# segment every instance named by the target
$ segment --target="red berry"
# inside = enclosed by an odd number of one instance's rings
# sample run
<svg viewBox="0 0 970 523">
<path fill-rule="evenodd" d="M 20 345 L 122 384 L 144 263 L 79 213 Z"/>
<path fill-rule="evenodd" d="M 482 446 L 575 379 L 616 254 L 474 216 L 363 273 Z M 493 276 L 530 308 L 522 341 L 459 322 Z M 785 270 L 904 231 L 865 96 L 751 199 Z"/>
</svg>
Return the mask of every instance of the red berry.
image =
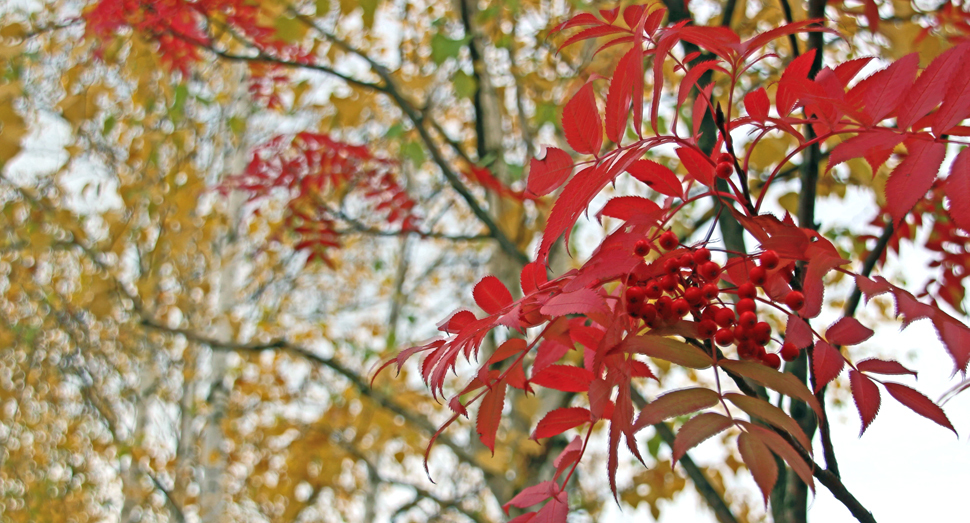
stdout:
<svg viewBox="0 0 970 523">
<path fill-rule="evenodd" d="M 802 292 L 793 290 L 787 294 L 784 301 L 787 306 L 794 311 L 801 310 L 805 304 L 805 300 L 804 296 Z"/>
<path fill-rule="evenodd" d="M 767 272 L 765 268 L 758 266 L 752 268 L 749 272 L 749 277 L 752 283 L 757 286 L 762 287 L 766 283 L 767 279 Z"/>
<path fill-rule="evenodd" d="M 730 177 L 734 172 L 734 168 L 733 164 L 726 162 L 722 162 L 717 164 L 716 169 L 716 175 L 721 178 L 725 179 Z"/>
<path fill-rule="evenodd" d="M 695 262 L 693 258 L 690 254 L 686 253 L 679 258 L 679 264 L 681 268 L 691 269 L 695 266 Z"/>
<path fill-rule="evenodd" d="M 674 258 L 669 258 L 664 262 L 663 267 L 666 274 L 674 275 L 679 273 L 680 269 L 680 264 L 678 259 Z"/>
<path fill-rule="evenodd" d="M 747 311 L 740 314 L 738 321 L 738 325 L 746 330 L 750 330 L 756 325 L 757 321 L 757 317 L 755 313 L 750 311 Z"/>
<path fill-rule="evenodd" d="M 715 317 L 715 322 L 720 326 L 725 328 L 729 327 L 734 324 L 736 317 L 735 312 L 727 308 L 722 308 L 716 312 Z"/>
<path fill-rule="evenodd" d="M 709 261 L 702 264 L 698 269 L 698 274 L 707 281 L 713 283 L 718 279 L 722 268 L 715 262 Z"/>
<path fill-rule="evenodd" d="M 682 298 L 678 298 L 671 303 L 671 309 L 674 315 L 681 318 L 685 316 L 689 312 L 690 308 L 689 304 L 686 300 Z"/>
<path fill-rule="evenodd" d="M 717 160 L 718 163 L 733 163 L 733 158 L 730 153 L 725 152 L 720 154 Z"/>
<path fill-rule="evenodd" d="M 799 355 L 800 351 L 795 345 L 795 344 L 787 340 L 782 346 L 780 352 L 781 357 L 786 361 L 792 361 L 796 359 Z"/>
<path fill-rule="evenodd" d="M 744 312 L 756 312 L 756 303 L 753 299 L 747 298 L 743 299 L 739 300 L 735 306 L 735 309 L 739 315 Z"/>
<path fill-rule="evenodd" d="M 703 319 L 698 324 L 698 332 L 701 338 L 707 339 L 713 336 L 719 330 L 716 324 L 713 320 L 707 319 Z"/>
<path fill-rule="evenodd" d="M 644 239 L 639 239 L 641 240 L 637 240 L 634 246 L 634 253 L 638 256 L 644 256 L 648 253 L 650 249 L 650 245 L 648 241 Z"/>
<path fill-rule="evenodd" d="M 719 289 L 717 285 L 712 283 L 707 283 L 700 288 L 703 298 L 709 301 L 716 299 L 719 294 Z"/>
<path fill-rule="evenodd" d="M 699 265 L 704 263 L 710 261 L 711 257 L 710 251 L 706 248 L 701 248 L 696 250 L 693 254 L 693 258 L 696 264 Z"/>
<path fill-rule="evenodd" d="M 749 282 L 743 284 L 738 287 L 737 292 L 738 297 L 743 299 L 746 298 L 754 299 L 757 295 L 757 290 L 754 284 Z"/>
<path fill-rule="evenodd" d="M 690 287 L 684 290 L 684 297 L 689 304 L 693 305 L 697 305 L 701 303 L 704 299 L 704 297 L 701 289 L 697 287 Z"/>
<path fill-rule="evenodd" d="M 639 311 L 640 315 L 643 319 L 648 324 L 652 322 L 656 319 L 658 312 L 656 306 L 652 304 L 644 304 Z"/>
<path fill-rule="evenodd" d="M 775 268 L 780 264 L 780 259 L 777 253 L 773 250 L 766 250 L 759 256 L 760 265 L 766 269 L 770 270 Z"/>
<path fill-rule="evenodd" d="M 746 360 L 758 359 L 758 349 L 757 345 L 753 343 L 749 340 L 744 340 L 739 343 L 737 351 L 739 358 Z"/>
<path fill-rule="evenodd" d="M 650 299 L 656 299 L 660 298 L 663 294 L 663 290 L 659 284 L 656 280 L 649 280 L 644 287 L 646 297 Z"/>
<path fill-rule="evenodd" d="M 715 318 L 716 314 L 721 308 L 716 305 L 709 305 L 702 310 L 701 316 L 701 320 L 709 319 L 716 322 Z"/>
<path fill-rule="evenodd" d="M 734 341 L 734 333 L 729 329 L 725 328 L 721 328 L 715 332 L 714 336 L 714 340 L 717 345 L 724 347 L 731 345 Z"/>
<path fill-rule="evenodd" d="M 739 324 L 739 325 L 735 326 L 733 330 L 734 335 L 735 339 L 741 342 L 746 341 L 750 341 L 750 332 Z"/>
<path fill-rule="evenodd" d="M 667 275 L 660 279 L 660 287 L 665 291 L 669 293 L 674 291 L 678 287 L 679 283 L 677 278 L 672 275 Z"/>
<path fill-rule="evenodd" d="M 671 308 L 672 303 L 672 299 L 668 296 L 661 296 L 655 303 L 656 308 L 659 315 L 664 316 L 668 316 Z"/>
<path fill-rule="evenodd" d="M 659 238 L 658 242 L 661 248 L 665 250 L 670 250 L 675 248 L 679 244 L 679 240 L 674 232 L 668 230 L 662 234 Z"/>
<path fill-rule="evenodd" d="M 645 295 L 645 290 L 641 287 L 629 287 L 626 292 L 626 299 L 629 304 L 633 304 L 642 303 L 644 299 Z"/>
<path fill-rule="evenodd" d="M 752 339 L 757 343 L 764 345 L 770 341 L 771 337 L 771 326 L 766 322 L 757 322 L 752 329 Z"/>
<path fill-rule="evenodd" d="M 772 368 L 777 369 L 781 366 L 781 357 L 777 354 L 773 353 L 769 353 L 762 358 L 762 362 L 767 366 Z"/>
</svg>

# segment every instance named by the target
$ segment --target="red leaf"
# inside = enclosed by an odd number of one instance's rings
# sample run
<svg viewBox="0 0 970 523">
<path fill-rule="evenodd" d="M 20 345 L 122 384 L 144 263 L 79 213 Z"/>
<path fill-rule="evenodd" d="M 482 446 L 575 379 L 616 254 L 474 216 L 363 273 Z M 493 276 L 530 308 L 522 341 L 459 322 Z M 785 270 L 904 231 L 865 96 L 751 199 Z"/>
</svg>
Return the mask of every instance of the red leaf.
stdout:
<svg viewBox="0 0 970 523">
<path fill-rule="evenodd" d="M 494 454 L 495 439 L 505 401 L 507 386 L 503 380 L 503 382 L 493 383 L 490 390 L 485 395 L 482 401 L 478 412 L 476 424 L 476 429 L 482 443 Z"/>
<path fill-rule="evenodd" d="M 592 83 L 586 83 L 566 104 L 563 110 L 562 124 L 564 133 L 567 141 L 574 150 L 581 154 L 598 154 L 601 148 L 603 130 L 599 113 L 597 109 Z"/>
<path fill-rule="evenodd" d="M 814 59 L 815 49 L 811 49 L 793 60 L 783 73 L 778 85 L 776 96 L 776 106 L 779 116 L 783 118 L 789 116 L 796 103 L 803 93 L 807 91 L 809 84 L 807 77 Z"/>
<path fill-rule="evenodd" d="M 893 112 L 899 104 L 903 96 L 913 84 L 918 70 L 919 60 L 919 53 L 912 53 L 892 63 L 887 68 L 872 75 L 862 82 L 866 84 L 862 93 L 863 111 L 871 119 L 871 123 L 876 123 L 882 120 Z"/>
<path fill-rule="evenodd" d="M 845 364 L 844 358 L 839 351 L 823 340 L 819 340 L 815 345 L 813 359 L 813 374 L 816 381 L 815 392 L 818 392 L 824 386 L 837 377 L 841 372 Z"/>
<path fill-rule="evenodd" d="M 603 297 L 599 293 L 592 289 L 588 288 L 582 288 L 572 292 L 558 294 L 547 301 L 540 309 L 541 314 L 553 317 L 562 316 L 569 314 L 588 314 L 596 312 L 606 312 L 606 304 Z"/>
<path fill-rule="evenodd" d="M 520 508 L 524 508 L 532 506 L 544 501 L 554 496 L 559 490 L 558 486 L 554 481 L 542 481 L 538 484 L 525 488 L 504 505 L 503 508 L 507 514 L 510 506 L 514 506 Z"/>
<path fill-rule="evenodd" d="M 633 430 L 637 431 L 647 426 L 656 424 L 672 417 L 686 415 L 716 405 L 720 398 L 715 391 L 705 388 L 689 388 L 691 389 L 677 390 L 664 394 L 642 408 L 633 426 Z"/>
<path fill-rule="evenodd" d="M 764 88 L 762 87 L 748 93 L 744 98 L 744 106 L 751 117 L 756 121 L 760 123 L 765 123 L 769 115 L 770 101 Z"/>
<path fill-rule="evenodd" d="M 821 407 L 816 398 L 806 386 L 793 375 L 789 373 L 782 373 L 759 363 L 731 360 L 719 360 L 718 365 L 729 371 L 752 380 L 764 386 L 787 396 L 798 399 L 808 404 L 819 417 L 823 417 Z"/>
<path fill-rule="evenodd" d="M 600 25 L 600 26 L 588 28 L 568 38 L 564 43 L 559 46 L 558 51 L 573 43 L 580 41 L 618 33 L 626 32 L 623 28 L 607 25 Z"/>
<path fill-rule="evenodd" d="M 497 277 L 489 275 L 484 277 L 475 287 L 473 291 L 473 297 L 479 307 L 489 314 L 495 314 L 513 303 L 513 299 L 511 293 Z"/>
<path fill-rule="evenodd" d="M 662 194 L 673 196 L 684 199 L 683 187 L 681 182 L 675 173 L 665 166 L 650 160 L 638 160 L 630 165 L 627 170 L 632 176 L 652 189 Z"/>
<path fill-rule="evenodd" d="M 556 496 L 545 504 L 538 512 L 533 523 L 566 523 L 568 514 L 568 493 L 565 491 L 559 491 Z"/>
<path fill-rule="evenodd" d="M 699 369 L 710 367 L 712 363 L 711 358 L 706 354 L 692 345 L 670 338 L 652 335 L 628 337 L 613 350 L 617 352 L 626 352 L 642 354 L 655 358 L 662 359 L 678 365 L 690 368 Z"/>
<path fill-rule="evenodd" d="M 779 408 L 759 398 L 754 398 L 734 393 L 728 393 L 723 396 L 752 417 L 760 418 L 774 426 L 791 434 L 808 452 L 812 451 L 810 440 L 795 420 Z"/>
<path fill-rule="evenodd" d="M 708 60 L 699 63 L 690 68 L 684 78 L 681 80 L 678 95 L 677 107 L 683 107 L 691 91 L 703 74 L 712 69 L 725 72 L 718 60 Z"/>
<path fill-rule="evenodd" d="M 452 334 L 458 333 L 468 325 L 477 320 L 476 316 L 471 312 L 467 310 L 459 310 L 445 320 L 438 324 L 438 330 Z"/>
<path fill-rule="evenodd" d="M 854 59 L 847 62 L 843 62 L 835 68 L 834 73 L 844 87 L 849 85 L 850 81 L 874 58 L 870 57 L 864 57 L 862 58 Z"/>
<path fill-rule="evenodd" d="M 868 24 L 869 31 L 874 34 L 877 33 L 880 19 L 878 8 L 878 4 L 873 0 L 862 0 L 864 7 L 864 14 Z"/>
<path fill-rule="evenodd" d="M 895 383 L 883 383 L 889 393 L 898 401 L 920 415 L 958 434 L 950 422 L 942 409 L 928 398 L 919 392 L 909 387 Z"/>
<path fill-rule="evenodd" d="M 911 374 L 917 377 L 917 372 L 908 369 L 896 361 L 886 361 L 878 359 L 867 359 L 856 363 L 856 368 L 860 371 L 880 374 L 893 375 L 900 375 Z"/>
<path fill-rule="evenodd" d="M 966 231 L 970 231 L 970 205 L 966 204 L 970 201 L 970 147 L 965 147 L 959 152 L 952 165 L 944 185 L 944 192 L 949 202 L 948 214 L 958 226 Z"/>
<path fill-rule="evenodd" d="M 633 96 L 632 90 L 633 84 L 631 76 L 635 65 L 632 61 L 637 58 L 635 50 L 631 49 L 619 61 L 610 82 L 610 86 L 607 97 L 605 113 L 605 128 L 608 139 L 618 144 L 622 141 L 626 129 Z"/>
<path fill-rule="evenodd" d="M 811 329 L 805 321 L 799 316 L 793 314 L 789 316 L 785 333 L 785 340 L 794 343 L 797 348 L 801 349 L 812 345 L 814 338 Z"/>
<path fill-rule="evenodd" d="M 958 68 L 951 78 L 942 102 L 931 127 L 934 134 L 939 137 L 970 115 L 970 68 L 963 66 Z"/>
<path fill-rule="evenodd" d="M 897 227 L 917 202 L 923 198 L 934 182 L 946 153 L 946 144 L 927 140 L 908 139 L 905 143 L 909 154 L 892 172 L 887 182 L 885 190 L 888 209 L 893 220 Z"/>
<path fill-rule="evenodd" d="M 908 136 L 904 133 L 898 133 L 893 130 L 884 128 L 875 128 L 863 132 L 843 142 L 832 149 L 827 166 L 827 170 L 831 170 L 835 166 L 851 159 L 864 157 L 869 163 L 874 175 L 878 169 L 888 158 L 895 146 L 903 142 Z"/>
<path fill-rule="evenodd" d="M 705 186 L 712 187 L 714 182 L 714 165 L 708 157 L 691 147 L 681 147 L 676 150 L 677 155 L 688 172 L 688 175 Z"/>
<path fill-rule="evenodd" d="M 626 221 L 634 221 L 639 217 L 660 211 L 660 207 L 650 199 L 639 196 L 623 196 L 610 199 L 598 214 L 600 216 L 606 216 L 619 219 Z"/>
<path fill-rule="evenodd" d="M 762 493 L 767 507 L 768 497 L 777 480 L 778 472 L 775 460 L 767 446 L 760 440 L 746 432 L 742 432 L 737 441 L 739 451 L 745 464 L 751 472 Z"/>
<path fill-rule="evenodd" d="M 545 157 L 541 160 L 533 158 L 530 163 L 530 169 L 527 184 L 527 190 L 537 196 L 542 196 L 550 193 L 562 185 L 569 176 L 573 169 L 573 161 L 569 154 L 562 150 L 554 147 L 547 147 Z"/>
<path fill-rule="evenodd" d="M 677 434 L 674 442 L 672 459 L 675 464 L 687 451 L 713 436 L 725 430 L 733 425 L 733 420 L 721 414 L 711 412 L 697 415 L 685 423 Z"/>
<path fill-rule="evenodd" d="M 496 363 L 523 352 L 528 347 L 526 340 L 519 338 L 511 338 L 500 345 L 491 356 L 488 361 L 488 364 Z"/>
<path fill-rule="evenodd" d="M 970 361 L 970 330 L 962 323 L 954 318 L 944 314 L 940 311 L 936 318 L 934 318 L 934 324 L 940 337 L 954 361 L 955 365 L 955 371 L 965 371 Z"/>
<path fill-rule="evenodd" d="M 538 424 L 532 436 L 533 439 L 547 438 L 561 434 L 567 430 L 581 425 L 590 421 L 590 413 L 587 408 L 573 407 L 571 408 L 562 408 L 556 409 L 548 413 Z"/>
<path fill-rule="evenodd" d="M 520 284 L 524 295 L 528 295 L 534 293 L 541 286 L 548 282 L 548 277 L 545 266 L 536 262 L 530 262 L 524 266 L 520 274 Z"/>
<path fill-rule="evenodd" d="M 757 438 L 769 447 L 771 451 L 786 461 L 795 473 L 814 491 L 814 481 L 811 467 L 791 445 L 777 433 L 763 427 L 741 420 L 738 421 L 745 429 L 749 433 Z"/>
<path fill-rule="evenodd" d="M 534 384 L 549 388 L 566 392 L 585 392 L 589 390 L 592 381 L 594 377 L 593 373 L 585 369 L 569 365 L 551 365 L 534 375 L 530 381 Z"/>
<path fill-rule="evenodd" d="M 826 335 L 828 342 L 837 345 L 856 345 L 868 339 L 873 335 L 874 331 L 863 325 L 853 317 L 843 317 L 828 328 Z"/>
<path fill-rule="evenodd" d="M 954 73 L 960 70 L 970 48 L 970 43 L 965 43 L 946 51 L 933 60 L 903 97 L 903 101 L 897 112 L 897 128 L 905 130 L 928 113 L 942 101 L 950 80 Z"/>
<path fill-rule="evenodd" d="M 862 427 L 860 433 L 860 437 L 872 422 L 878 413 L 880 405 L 880 394 L 877 386 L 872 380 L 863 374 L 854 370 L 850 370 L 849 375 L 852 394 L 862 422 Z"/>
</svg>

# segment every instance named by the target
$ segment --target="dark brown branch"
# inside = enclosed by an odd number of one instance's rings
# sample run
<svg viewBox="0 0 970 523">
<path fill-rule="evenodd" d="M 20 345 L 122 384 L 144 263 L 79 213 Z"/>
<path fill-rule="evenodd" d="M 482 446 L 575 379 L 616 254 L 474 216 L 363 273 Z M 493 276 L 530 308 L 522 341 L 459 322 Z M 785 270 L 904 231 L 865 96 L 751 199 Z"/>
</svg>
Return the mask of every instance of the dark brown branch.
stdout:
<svg viewBox="0 0 970 523">
<path fill-rule="evenodd" d="M 866 277 L 870 275 L 876 264 L 887 247 L 894 232 L 894 227 L 891 220 L 884 228 L 875 246 L 864 261 L 862 269 L 859 274 Z M 853 316 L 860 302 L 862 293 L 859 287 L 855 286 L 843 310 L 843 316 Z"/>
</svg>

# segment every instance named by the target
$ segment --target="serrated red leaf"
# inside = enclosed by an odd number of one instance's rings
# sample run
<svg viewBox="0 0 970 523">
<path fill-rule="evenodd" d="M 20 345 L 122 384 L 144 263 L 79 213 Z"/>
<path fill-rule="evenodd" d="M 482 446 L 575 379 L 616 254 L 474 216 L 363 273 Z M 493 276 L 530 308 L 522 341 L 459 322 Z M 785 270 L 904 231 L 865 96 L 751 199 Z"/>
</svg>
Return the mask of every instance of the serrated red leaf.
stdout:
<svg viewBox="0 0 970 523">
<path fill-rule="evenodd" d="M 606 303 L 602 295 L 590 288 L 582 288 L 572 292 L 558 294 L 549 299 L 540 309 L 541 314 L 553 317 L 563 316 L 567 314 L 590 314 L 598 312 L 607 313 Z"/>
<path fill-rule="evenodd" d="M 481 402 L 478 413 L 476 423 L 476 429 L 482 443 L 494 454 L 495 439 L 506 397 L 507 384 L 503 381 L 497 383 L 493 383 L 490 390 L 486 393 Z"/>
<path fill-rule="evenodd" d="M 911 53 L 890 64 L 886 69 L 877 72 L 862 82 L 867 84 L 862 94 L 863 110 L 872 123 L 877 123 L 891 114 L 897 107 L 905 94 L 913 84 L 918 70 L 919 60 L 919 53 Z"/>
<path fill-rule="evenodd" d="M 847 86 L 855 77 L 874 57 L 864 57 L 862 58 L 855 59 L 839 64 L 834 70 L 835 76 L 839 79 L 843 86 Z"/>
<path fill-rule="evenodd" d="M 608 138 L 615 143 L 619 144 L 622 140 L 626 129 L 633 96 L 633 82 L 631 77 L 633 73 L 634 65 L 633 61 L 637 58 L 635 50 L 630 49 L 619 61 L 610 82 L 610 86 L 607 97 L 605 113 L 605 129 Z"/>
<path fill-rule="evenodd" d="M 752 474 L 762 493 L 766 507 L 769 495 L 777 480 L 778 476 L 777 464 L 768 447 L 759 439 L 746 432 L 742 432 L 737 441 L 739 451 L 746 466 Z"/>
<path fill-rule="evenodd" d="M 958 434 L 952 425 L 942 409 L 931 400 L 921 393 L 907 386 L 895 383 L 883 383 L 890 395 L 898 401 L 918 414 Z"/>
<path fill-rule="evenodd" d="M 441 322 L 437 325 L 439 331 L 454 334 L 458 333 L 467 326 L 477 320 L 476 316 L 471 311 L 465 310 L 459 310 L 445 320 Z"/>
<path fill-rule="evenodd" d="M 619 197 L 611 198 L 598 213 L 599 216 L 605 216 L 615 218 L 626 221 L 632 221 L 641 216 L 649 215 L 658 211 L 660 211 L 660 207 L 650 199 L 639 196 L 621 196 Z"/>
<path fill-rule="evenodd" d="M 530 169 L 527 184 L 527 190 L 537 196 L 543 196 L 550 193 L 562 185 L 567 180 L 573 169 L 573 161 L 569 154 L 562 150 L 554 147 L 547 147 L 545 157 L 541 160 L 534 158 L 530 161 Z"/>
<path fill-rule="evenodd" d="M 934 135 L 940 137 L 970 115 L 970 67 L 963 66 L 958 68 L 954 75 L 950 78 L 949 85 L 943 98 L 943 102 L 938 110 L 931 126 Z"/>
<path fill-rule="evenodd" d="M 811 465 L 805 462 L 795 449 L 777 433 L 765 428 L 739 419 L 739 422 L 745 429 L 749 433 L 757 438 L 763 443 L 767 445 L 772 452 L 783 459 L 799 477 L 805 483 L 815 492 L 814 482 Z"/>
<path fill-rule="evenodd" d="M 596 104 L 592 83 L 587 83 L 567 102 L 563 110 L 562 124 L 564 133 L 567 141 L 576 152 L 582 154 L 598 154 L 602 146 L 603 132 L 602 124 Z"/>
<path fill-rule="evenodd" d="M 656 162 L 644 159 L 632 163 L 627 170 L 632 176 L 652 189 L 662 194 L 676 197 L 684 199 L 683 186 L 680 180 L 674 172 L 665 166 Z"/>
<path fill-rule="evenodd" d="M 535 359 L 532 365 L 533 372 L 537 373 L 546 367 L 559 361 L 571 348 L 571 347 L 552 339 L 545 339 L 539 346 L 537 350 Z"/>
<path fill-rule="evenodd" d="M 726 393 L 723 397 L 754 418 L 758 418 L 790 434 L 810 453 L 812 452 L 810 440 L 795 420 L 779 408 L 759 398 L 754 398 L 734 393 Z"/>
<path fill-rule="evenodd" d="M 887 361 L 873 358 L 864 360 L 856 363 L 856 368 L 860 371 L 880 374 L 895 375 L 901 375 L 910 374 L 917 377 L 917 373 L 905 367 L 901 364 L 895 361 Z"/>
<path fill-rule="evenodd" d="M 779 82 L 776 94 L 776 109 L 780 117 L 784 118 L 790 115 L 800 97 L 809 90 L 808 74 L 814 61 L 815 49 L 810 50 L 794 59 L 785 69 Z"/>
<path fill-rule="evenodd" d="M 653 335 L 629 336 L 613 350 L 617 352 L 627 352 L 641 354 L 655 358 L 662 359 L 681 366 L 697 369 L 709 368 L 713 362 L 711 358 L 699 349 L 687 343 L 670 338 Z"/>
<path fill-rule="evenodd" d="M 812 345 L 814 338 L 812 331 L 808 324 L 799 316 L 792 314 L 788 320 L 785 333 L 785 340 L 794 343 L 797 348 L 801 349 Z"/>
<path fill-rule="evenodd" d="M 816 382 L 815 387 L 815 392 L 818 392 L 823 387 L 837 377 L 841 372 L 845 364 L 845 359 L 839 351 L 823 340 L 818 340 L 815 345 L 813 357 L 813 374 Z"/>
<path fill-rule="evenodd" d="M 522 289 L 523 295 L 529 295 L 535 292 L 543 285 L 548 282 L 548 275 L 545 266 L 536 262 L 530 262 L 524 266 L 520 274 L 520 284 Z"/>
<path fill-rule="evenodd" d="M 568 495 L 566 491 L 559 491 L 553 499 L 549 500 L 537 513 L 533 523 L 566 523 L 568 514 Z"/>
<path fill-rule="evenodd" d="M 970 51 L 970 43 L 965 43 L 945 51 L 933 60 L 903 97 L 897 115 L 897 127 L 904 130 L 909 128 L 912 124 L 927 114 L 942 101 L 951 77 L 960 69 Z"/>
<path fill-rule="evenodd" d="M 798 399 L 808 404 L 820 419 L 824 417 L 819 402 L 809 389 L 791 373 L 782 373 L 759 363 L 745 361 L 729 360 L 718 360 L 719 366 L 738 375 L 748 378 L 764 386 L 787 396 Z"/>
<path fill-rule="evenodd" d="M 750 116 L 756 121 L 760 123 L 765 123 L 769 115 L 770 103 L 768 96 L 764 88 L 762 87 L 748 93 L 744 98 L 744 106 Z"/>
<path fill-rule="evenodd" d="M 547 438 L 558 435 L 570 429 L 591 421 L 589 409 L 577 407 L 570 408 L 562 408 L 556 409 L 548 413 L 538 424 L 532 436 L 533 439 Z"/>
<path fill-rule="evenodd" d="M 619 442 L 622 436 L 626 436 L 627 446 L 637 459 L 645 465 L 644 461 L 640 455 L 632 429 L 633 421 L 633 406 L 630 391 L 629 377 L 627 374 L 619 384 L 614 410 L 610 418 L 609 450 L 608 455 L 608 475 L 611 488 L 614 498 L 618 499 L 616 483 L 616 474 L 618 463 Z"/>
<path fill-rule="evenodd" d="M 955 363 L 955 371 L 965 372 L 970 362 L 970 330 L 962 323 L 954 318 L 944 314 L 941 310 L 933 322 L 938 332 L 939 336 Z"/>
<path fill-rule="evenodd" d="M 558 48 L 559 52 L 565 47 L 579 41 L 625 32 L 627 32 L 622 28 L 609 25 L 599 25 L 599 26 L 587 28 L 576 34 L 570 37 L 562 44 Z"/>
<path fill-rule="evenodd" d="M 970 205 L 966 204 L 970 201 L 970 147 L 965 147 L 958 154 L 952 164 L 944 185 L 944 192 L 949 202 L 948 214 L 958 226 L 966 231 L 970 231 Z"/>
<path fill-rule="evenodd" d="M 855 136 L 844 141 L 832 149 L 827 166 L 827 171 L 846 161 L 856 158 L 864 157 L 870 165 L 874 176 L 880 167 L 892 153 L 894 147 L 906 140 L 907 134 L 884 128 L 879 127 L 862 132 Z"/>
<path fill-rule="evenodd" d="M 513 303 L 513 299 L 511 293 L 497 277 L 489 275 L 481 279 L 475 287 L 473 291 L 473 296 L 477 305 L 488 314 L 495 314 Z"/>
<path fill-rule="evenodd" d="M 534 375 L 530 380 L 533 384 L 566 392 L 585 392 L 589 390 L 590 384 L 593 380 L 594 376 L 589 370 L 569 365 L 550 365 Z"/>
<path fill-rule="evenodd" d="M 527 512 L 520 515 L 512 519 L 507 523 L 529 523 L 533 522 L 538 513 L 534 512 Z"/>
<path fill-rule="evenodd" d="M 680 83 L 678 95 L 677 107 L 683 107 L 691 91 L 703 75 L 708 71 L 715 70 L 725 72 L 723 68 L 718 60 L 708 60 L 699 63 L 690 68 Z"/>
<path fill-rule="evenodd" d="M 880 394 L 877 386 L 872 380 L 863 374 L 854 370 L 850 370 L 849 375 L 852 394 L 862 422 L 862 427 L 860 433 L 860 437 L 872 422 L 878 413 L 880 406 Z"/>
<path fill-rule="evenodd" d="M 489 364 L 497 363 L 522 352 L 528 347 L 526 340 L 519 338 L 511 338 L 502 343 L 489 358 L 488 363 Z"/>
<path fill-rule="evenodd" d="M 675 464 L 687 451 L 733 425 L 733 419 L 717 413 L 710 412 L 700 414 L 687 421 L 681 428 L 674 439 L 672 460 Z"/>
<path fill-rule="evenodd" d="M 909 154 L 892 172 L 887 182 L 885 190 L 886 194 L 887 207 L 894 223 L 898 225 L 919 200 L 923 199 L 937 177 L 941 165 L 946 153 L 946 144 L 934 141 L 913 139 L 908 139 L 905 143 Z"/>
<path fill-rule="evenodd" d="M 514 506 L 520 508 L 526 508 L 537 504 L 555 496 L 559 491 L 558 485 L 552 480 L 541 482 L 535 485 L 527 487 L 521 491 L 502 507 L 508 514 L 509 507 Z"/>
<path fill-rule="evenodd" d="M 852 317 L 843 317 L 830 326 L 826 332 L 826 338 L 828 342 L 837 345 L 856 345 L 870 338 L 874 333 L 874 331 L 863 325 L 856 319 Z"/>
<path fill-rule="evenodd" d="M 689 414 L 716 405 L 720 398 L 715 391 L 705 388 L 692 388 L 681 390 L 676 390 L 662 395 L 642 408 L 633 426 L 635 432 L 647 426 L 652 425 L 673 417 Z"/>
<path fill-rule="evenodd" d="M 688 172 L 688 176 L 708 187 L 712 187 L 714 182 L 715 170 L 714 165 L 708 157 L 692 147 L 681 147 L 676 150 L 677 155 Z"/>
</svg>

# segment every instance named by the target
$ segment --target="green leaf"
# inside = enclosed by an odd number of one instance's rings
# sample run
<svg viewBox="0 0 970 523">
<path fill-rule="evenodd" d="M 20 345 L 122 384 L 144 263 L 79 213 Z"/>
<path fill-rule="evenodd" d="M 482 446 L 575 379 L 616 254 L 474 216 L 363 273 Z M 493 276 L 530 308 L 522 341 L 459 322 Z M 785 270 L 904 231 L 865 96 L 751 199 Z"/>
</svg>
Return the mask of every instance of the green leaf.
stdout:
<svg viewBox="0 0 970 523">
<path fill-rule="evenodd" d="M 330 11 L 331 5 L 331 0 L 315 0 L 316 17 L 320 17 L 324 16 Z"/>
<path fill-rule="evenodd" d="M 410 141 L 402 145 L 401 154 L 406 158 L 412 162 L 414 166 L 422 166 L 426 159 L 425 154 L 422 146 L 418 142 Z"/>
<path fill-rule="evenodd" d="M 449 58 L 457 58 L 462 48 L 471 40 L 467 37 L 459 40 L 449 38 L 440 33 L 436 33 L 432 38 L 431 42 L 432 52 L 431 57 L 436 65 L 440 65 Z"/>
<path fill-rule="evenodd" d="M 457 96 L 461 98 L 472 98 L 477 89 L 477 80 L 472 76 L 467 74 L 463 71 L 458 71 L 453 77 L 453 83 Z"/>
<path fill-rule="evenodd" d="M 289 43 L 293 43 L 302 39 L 306 32 L 306 27 L 301 21 L 294 17 L 280 16 L 274 21 L 275 35 L 276 39 Z"/>
<path fill-rule="evenodd" d="M 393 139 L 403 135 L 404 131 L 404 126 L 400 123 L 395 123 L 386 131 L 385 136 L 386 139 Z"/>
</svg>

